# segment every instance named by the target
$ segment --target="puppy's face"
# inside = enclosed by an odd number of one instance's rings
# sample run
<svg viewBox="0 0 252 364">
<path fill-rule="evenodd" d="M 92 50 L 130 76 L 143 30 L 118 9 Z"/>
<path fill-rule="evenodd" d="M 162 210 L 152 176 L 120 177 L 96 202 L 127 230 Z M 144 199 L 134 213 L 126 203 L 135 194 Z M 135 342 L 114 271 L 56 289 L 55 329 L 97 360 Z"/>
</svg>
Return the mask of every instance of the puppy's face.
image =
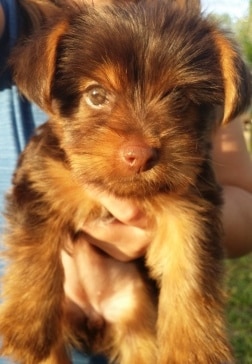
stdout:
<svg viewBox="0 0 252 364">
<path fill-rule="evenodd" d="M 51 121 L 54 131 L 58 135 L 62 147 L 66 152 L 74 176 L 81 183 L 90 183 L 110 191 L 119 196 L 132 196 L 139 197 L 151 195 L 161 191 L 183 191 L 194 185 L 204 160 L 209 157 L 209 149 L 212 132 L 226 113 L 225 108 L 236 97 L 227 95 L 221 47 L 225 45 L 231 58 L 239 59 L 236 52 L 222 34 L 218 36 L 213 25 L 204 19 L 195 11 L 185 11 L 171 2 L 155 4 L 132 5 L 95 10 L 91 7 L 83 6 L 66 19 L 61 21 L 56 31 L 51 31 L 47 46 L 55 47 L 54 61 L 47 76 L 48 94 L 39 98 L 39 103 L 43 106 L 50 104 L 50 111 L 53 115 Z M 226 61 L 227 67 L 234 73 L 234 62 Z M 234 75 L 231 83 L 238 83 Z"/>
</svg>

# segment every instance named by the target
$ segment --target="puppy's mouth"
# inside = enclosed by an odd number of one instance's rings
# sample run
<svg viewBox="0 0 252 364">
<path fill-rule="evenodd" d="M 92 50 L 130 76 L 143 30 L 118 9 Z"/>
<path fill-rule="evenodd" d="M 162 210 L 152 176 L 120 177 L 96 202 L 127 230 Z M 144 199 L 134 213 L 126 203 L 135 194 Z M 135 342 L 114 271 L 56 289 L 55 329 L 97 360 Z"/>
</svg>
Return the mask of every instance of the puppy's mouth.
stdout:
<svg viewBox="0 0 252 364">
<path fill-rule="evenodd" d="M 108 168 L 104 168 L 104 170 L 97 170 L 97 175 L 93 174 L 94 178 L 90 180 L 91 183 L 119 197 L 130 198 L 134 197 L 143 198 L 157 193 L 162 189 L 166 188 L 167 181 L 162 170 L 160 159 L 160 149 L 143 144 L 127 144 L 122 146 L 113 157 L 115 158 L 108 158 L 105 163 L 106 163 Z"/>
<path fill-rule="evenodd" d="M 178 186 L 173 185 L 173 180 L 168 177 L 167 171 L 161 164 L 153 165 L 149 162 L 149 166 L 130 165 L 129 170 L 123 172 L 117 169 L 112 170 L 109 174 L 100 175 L 98 174 L 92 176 L 84 177 L 83 182 L 92 185 L 102 191 L 105 191 L 114 195 L 120 198 L 140 198 L 138 199 L 146 198 L 153 196 L 161 192 L 166 192 L 171 191 L 178 187 Z"/>
<path fill-rule="evenodd" d="M 170 190 L 169 186 L 153 179 L 149 178 L 145 178 L 141 175 L 137 175 L 131 178 L 119 179 L 117 183 L 113 181 L 107 184 L 106 189 L 118 197 L 127 198 L 137 198 L 141 199 L 147 197 L 153 196 L 161 192 L 166 192 Z"/>
<path fill-rule="evenodd" d="M 188 156 L 186 164 L 184 158 L 179 158 L 170 153 L 166 153 L 162 148 L 142 143 L 126 143 L 117 148 L 111 148 L 109 152 L 101 148 L 102 153 L 81 155 L 71 159 L 71 166 L 74 173 L 81 185 L 92 185 L 102 191 L 108 192 L 118 197 L 127 198 L 145 198 L 159 194 L 161 192 L 174 192 L 183 191 L 193 184 L 195 175 L 197 171 L 194 164 L 188 163 Z"/>
</svg>

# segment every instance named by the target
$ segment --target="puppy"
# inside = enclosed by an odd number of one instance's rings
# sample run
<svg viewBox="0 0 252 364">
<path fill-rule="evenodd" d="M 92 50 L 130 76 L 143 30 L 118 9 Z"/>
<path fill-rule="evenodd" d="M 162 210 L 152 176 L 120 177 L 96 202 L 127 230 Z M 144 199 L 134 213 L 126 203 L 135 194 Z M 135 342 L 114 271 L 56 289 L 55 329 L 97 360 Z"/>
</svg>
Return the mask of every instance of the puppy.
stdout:
<svg viewBox="0 0 252 364">
<path fill-rule="evenodd" d="M 223 264 L 221 212 L 222 201 L 221 190 L 216 181 L 211 160 L 211 140 L 216 129 L 231 120 L 248 106 L 251 95 L 249 75 L 235 44 L 213 20 L 201 15 L 198 2 L 163 0 L 154 2 L 144 1 L 96 8 L 84 3 L 78 6 L 69 6 L 67 12 L 56 17 L 53 22 L 16 48 L 11 61 L 15 79 L 22 93 L 49 114 L 49 121 L 39 129 L 20 158 L 13 182 L 13 189 L 7 199 L 6 214 L 9 226 L 5 239 L 8 268 L 3 279 L 3 300 L 0 313 L 0 334 L 2 338 L 2 353 L 22 363 L 28 364 L 68 362 L 67 351 L 70 344 L 77 345 L 89 352 L 104 353 L 112 363 L 131 364 L 221 364 L 234 362 L 227 336 L 223 314 L 224 303 L 222 286 Z M 129 304 L 118 305 L 119 312 L 114 317 L 111 310 L 95 319 L 84 310 L 79 318 L 74 317 L 71 303 L 64 291 L 65 276 L 62 265 L 62 252 L 69 254 L 67 246 L 77 244 L 82 238 L 83 222 L 109 218 L 103 208 L 84 189 L 88 184 L 119 197 L 132 199 L 153 221 L 153 238 L 144 260 L 128 264 L 118 263 L 116 278 L 111 276 L 109 257 L 94 252 L 91 246 L 84 246 L 87 256 L 92 253 L 96 263 L 108 271 L 107 280 L 101 288 L 110 295 L 110 284 L 119 291 L 125 287 L 134 287 L 126 292 Z M 110 308 L 118 302 L 116 293 Z"/>
</svg>

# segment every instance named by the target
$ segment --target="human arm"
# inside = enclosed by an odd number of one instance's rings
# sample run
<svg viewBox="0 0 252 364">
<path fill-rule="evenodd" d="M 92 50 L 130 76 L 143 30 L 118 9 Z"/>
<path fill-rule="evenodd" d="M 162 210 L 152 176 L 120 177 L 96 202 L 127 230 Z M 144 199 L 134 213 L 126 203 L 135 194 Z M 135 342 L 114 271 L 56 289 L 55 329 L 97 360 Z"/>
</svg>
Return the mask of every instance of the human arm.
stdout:
<svg viewBox="0 0 252 364">
<path fill-rule="evenodd" d="M 223 223 L 225 235 L 224 246 L 228 257 L 233 258 L 244 255 L 252 251 L 252 232 L 251 228 L 252 224 L 252 162 L 247 150 L 243 133 L 241 120 L 238 118 L 226 126 L 222 127 L 215 137 L 213 155 L 214 165 L 217 178 L 223 189 L 224 206 L 223 207 Z"/>
</svg>

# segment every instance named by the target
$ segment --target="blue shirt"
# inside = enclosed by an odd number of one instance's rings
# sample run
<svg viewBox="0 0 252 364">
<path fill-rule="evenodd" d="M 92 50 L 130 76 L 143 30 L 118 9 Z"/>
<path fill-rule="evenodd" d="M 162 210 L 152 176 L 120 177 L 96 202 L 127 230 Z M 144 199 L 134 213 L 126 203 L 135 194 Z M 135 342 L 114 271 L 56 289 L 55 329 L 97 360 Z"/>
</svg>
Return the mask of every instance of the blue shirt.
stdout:
<svg viewBox="0 0 252 364">
<path fill-rule="evenodd" d="M 3 36 L 0 40 L 0 208 L 1 212 L 0 223 L 0 230 L 3 226 L 3 219 L 2 215 L 4 200 L 4 196 L 11 183 L 11 177 L 15 168 L 18 156 L 23 149 L 36 126 L 46 121 L 47 117 L 40 109 L 26 100 L 19 94 L 15 85 L 13 84 L 9 70 L 7 68 L 7 59 L 11 49 L 15 43 L 18 35 L 19 24 L 17 14 L 17 6 L 15 0 L 0 0 L 5 14 L 6 24 Z"/>
<path fill-rule="evenodd" d="M 3 230 L 4 226 L 4 220 L 2 215 L 4 204 L 4 196 L 6 192 L 11 185 L 11 178 L 17 162 L 18 156 L 25 146 L 33 132 L 34 128 L 47 120 L 47 116 L 35 105 L 27 101 L 24 97 L 20 95 L 16 87 L 13 83 L 10 73 L 7 67 L 7 60 L 11 50 L 17 40 L 20 23 L 16 0 L 0 0 L 0 3 L 3 8 L 6 22 L 3 36 L 0 40 L 0 213 L 0 234 Z M 95 357 L 88 357 L 80 353 L 74 352 L 73 357 L 73 363 L 76 364 L 80 363 L 85 364 L 103 364 L 107 362 L 103 358 Z M 13 362 L 0 357 L 0 364 L 8 364 Z M 0 273 L 3 266 L 0 260 Z"/>
</svg>

